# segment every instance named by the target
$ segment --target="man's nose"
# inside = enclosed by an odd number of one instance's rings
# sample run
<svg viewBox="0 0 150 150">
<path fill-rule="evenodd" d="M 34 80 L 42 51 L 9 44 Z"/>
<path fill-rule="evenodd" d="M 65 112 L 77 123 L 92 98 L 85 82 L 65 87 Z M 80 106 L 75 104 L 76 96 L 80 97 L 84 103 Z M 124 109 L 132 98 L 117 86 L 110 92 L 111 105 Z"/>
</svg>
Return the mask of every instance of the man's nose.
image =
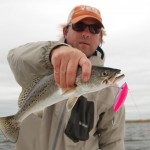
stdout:
<svg viewBox="0 0 150 150">
<path fill-rule="evenodd" d="M 82 37 L 85 38 L 89 38 L 91 33 L 90 32 L 88 27 L 87 26 L 84 30 L 83 32 L 82 30 Z"/>
</svg>

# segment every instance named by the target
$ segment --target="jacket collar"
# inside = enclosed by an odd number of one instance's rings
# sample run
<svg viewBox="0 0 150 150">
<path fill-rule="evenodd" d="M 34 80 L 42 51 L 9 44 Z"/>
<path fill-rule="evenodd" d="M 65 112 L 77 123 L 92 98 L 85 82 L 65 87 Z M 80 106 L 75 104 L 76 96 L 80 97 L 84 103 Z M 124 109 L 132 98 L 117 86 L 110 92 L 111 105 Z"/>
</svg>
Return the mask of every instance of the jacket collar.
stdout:
<svg viewBox="0 0 150 150">
<path fill-rule="evenodd" d="M 104 66 L 105 59 L 105 55 L 104 52 L 100 46 L 98 46 L 94 54 L 91 56 L 89 58 L 93 66 Z M 66 40 L 63 42 L 67 44 L 67 41 Z"/>
<path fill-rule="evenodd" d="M 90 57 L 89 58 L 93 66 L 104 66 L 105 59 L 105 55 L 103 50 L 98 46 L 98 47 L 94 54 Z"/>
</svg>

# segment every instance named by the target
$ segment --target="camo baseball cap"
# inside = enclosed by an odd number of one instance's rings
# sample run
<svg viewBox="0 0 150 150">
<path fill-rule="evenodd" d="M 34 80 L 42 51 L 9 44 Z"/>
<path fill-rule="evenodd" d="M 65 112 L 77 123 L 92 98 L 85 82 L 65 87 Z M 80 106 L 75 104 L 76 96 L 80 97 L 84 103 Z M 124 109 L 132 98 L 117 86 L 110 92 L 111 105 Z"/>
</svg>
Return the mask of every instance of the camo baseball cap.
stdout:
<svg viewBox="0 0 150 150">
<path fill-rule="evenodd" d="M 72 24 L 76 23 L 85 18 L 93 18 L 97 20 L 102 26 L 104 29 L 104 26 L 102 22 L 102 19 L 101 14 L 99 10 L 97 8 L 85 5 L 81 5 L 74 7 L 70 13 L 68 19 L 67 23 L 69 24 L 70 23 L 74 23 Z"/>
</svg>

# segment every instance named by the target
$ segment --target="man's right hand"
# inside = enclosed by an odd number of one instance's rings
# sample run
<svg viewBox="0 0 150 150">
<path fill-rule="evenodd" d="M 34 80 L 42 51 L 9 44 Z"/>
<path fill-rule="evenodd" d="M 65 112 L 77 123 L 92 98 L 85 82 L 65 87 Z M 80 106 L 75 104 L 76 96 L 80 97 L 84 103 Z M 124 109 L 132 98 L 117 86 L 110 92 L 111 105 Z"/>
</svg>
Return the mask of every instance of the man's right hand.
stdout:
<svg viewBox="0 0 150 150">
<path fill-rule="evenodd" d="M 81 66 L 82 70 L 82 80 L 85 82 L 89 80 L 91 72 L 91 63 L 90 61 L 84 53 L 79 50 L 78 49 L 67 46 L 59 46 L 59 47 L 54 49 L 51 54 L 51 61 L 53 65 L 54 69 L 54 75 L 56 83 L 62 88 L 70 88 L 74 86 L 75 84 L 77 70 L 78 66 Z"/>
</svg>

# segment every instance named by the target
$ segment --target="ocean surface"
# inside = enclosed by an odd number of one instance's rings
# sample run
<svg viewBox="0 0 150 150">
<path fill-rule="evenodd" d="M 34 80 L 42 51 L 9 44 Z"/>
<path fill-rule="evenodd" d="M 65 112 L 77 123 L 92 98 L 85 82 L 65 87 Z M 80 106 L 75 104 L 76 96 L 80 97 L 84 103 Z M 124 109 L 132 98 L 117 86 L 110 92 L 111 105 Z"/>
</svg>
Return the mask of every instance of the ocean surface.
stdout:
<svg viewBox="0 0 150 150">
<path fill-rule="evenodd" d="M 150 122 L 146 122 L 148 123 L 127 123 L 126 126 L 126 135 L 125 140 L 126 150 L 150 150 Z"/>
<path fill-rule="evenodd" d="M 126 150 L 150 150 L 150 122 L 146 123 L 126 123 L 126 133 L 125 142 Z M 0 133 L 0 150 L 15 150 L 15 144 L 13 144 L 5 140 L 5 139 L 1 132 Z"/>
</svg>

